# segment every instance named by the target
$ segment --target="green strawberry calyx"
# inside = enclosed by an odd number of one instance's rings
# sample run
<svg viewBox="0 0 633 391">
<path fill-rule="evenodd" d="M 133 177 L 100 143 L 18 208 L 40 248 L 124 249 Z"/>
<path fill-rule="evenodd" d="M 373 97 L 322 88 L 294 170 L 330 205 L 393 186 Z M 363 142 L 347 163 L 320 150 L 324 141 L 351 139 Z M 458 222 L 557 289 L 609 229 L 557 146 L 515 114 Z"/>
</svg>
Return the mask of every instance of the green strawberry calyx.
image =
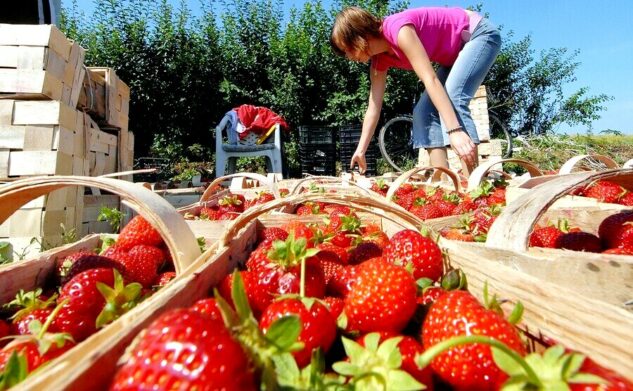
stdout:
<svg viewBox="0 0 633 391">
<path fill-rule="evenodd" d="M 402 362 L 402 356 L 397 346 L 403 337 L 395 337 L 387 339 L 380 344 L 380 333 L 369 333 L 364 338 L 364 347 L 358 343 L 350 339 L 342 337 L 343 346 L 350 361 L 340 361 L 333 364 L 334 371 L 341 375 L 349 378 L 349 383 L 354 389 L 401 390 L 420 390 L 426 387 L 401 368 Z"/>
<path fill-rule="evenodd" d="M 103 309 L 96 319 L 96 328 L 101 328 L 115 320 L 136 306 L 140 300 L 142 289 L 142 285 L 138 283 L 134 282 L 126 285 L 122 276 L 116 269 L 112 269 L 114 274 L 114 285 L 111 287 L 103 282 L 97 282 L 96 286 L 105 299 L 106 303 Z"/>
<path fill-rule="evenodd" d="M 57 293 L 45 300 L 41 300 L 40 297 L 43 292 L 41 288 L 34 289 L 36 290 L 26 292 L 22 289 L 16 294 L 16 298 L 2 307 L 11 309 L 17 307 L 22 309 L 15 312 L 11 318 L 14 320 L 18 320 L 27 315 L 31 312 L 38 309 L 43 309 L 51 307 L 55 302 L 57 298 Z"/>
</svg>

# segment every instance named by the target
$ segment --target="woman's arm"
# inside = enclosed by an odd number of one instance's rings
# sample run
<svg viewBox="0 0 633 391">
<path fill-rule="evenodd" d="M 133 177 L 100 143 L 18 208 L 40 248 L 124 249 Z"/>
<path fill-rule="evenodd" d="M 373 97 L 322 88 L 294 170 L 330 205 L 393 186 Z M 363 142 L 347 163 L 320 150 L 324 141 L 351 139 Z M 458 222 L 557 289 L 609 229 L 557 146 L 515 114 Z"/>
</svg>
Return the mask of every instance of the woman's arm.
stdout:
<svg viewBox="0 0 633 391">
<path fill-rule="evenodd" d="M 427 53 L 416 33 L 414 29 L 411 25 L 405 25 L 400 30 L 398 34 L 398 44 L 400 48 L 406 55 L 419 79 L 423 82 L 431 100 L 441 117 L 447 129 L 453 129 L 460 126 L 458 119 L 448 96 L 442 84 L 438 78 L 432 66 Z M 454 132 L 450 134 L 451 145 L 457 154 L 470 164 L 474 164 L 476 160 L 475 149 L 475 145 L 465 131 L 460 132 Z"/>
<path fill-rule="evenodd" d="M 370 77 L 371 85 L 368 106 L 364 118 L 362 128 L 362 133 L 357 148 L 351 161 L 350 168 L 352 168 L 356 162 L 363 174 L 366 168 L 365 153 L 369 145 L 371 139 L 373 135 L 380 116 L 386 84 L 387 71 L 378 71 L 370 67 Z"/>
</svg>

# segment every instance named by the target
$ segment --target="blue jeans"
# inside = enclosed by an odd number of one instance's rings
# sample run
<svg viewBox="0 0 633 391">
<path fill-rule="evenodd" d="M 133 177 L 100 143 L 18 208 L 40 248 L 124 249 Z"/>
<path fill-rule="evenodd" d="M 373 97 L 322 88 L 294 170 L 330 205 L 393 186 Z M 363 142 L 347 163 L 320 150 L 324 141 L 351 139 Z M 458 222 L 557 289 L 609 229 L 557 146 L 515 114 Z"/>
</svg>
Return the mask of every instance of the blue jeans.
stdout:
<svg viewBox="0 0 633 391">
<path fill-rule="evenodd" d="M 501 41 L 500 34 L 496 26 L 484 18 L 480 22 L 474 31 L 470 40 L 464 45 L 452 67 L 440 67 L 437 71 L 438 78 L 444 85 L 449 98 L 453 106 L 460 124 L 467 132 L 475 144 L 479 144 L 479 138 L 468 106 L 477 89 L 482 83 L 486 75 L 493 64 L 500 49 Z M 423 92 L 413 111 L 413 148 L 430 148 L 445 147 L 450 145 L 447 129 L 430 99 L 427 92 Z"/>
</svg>

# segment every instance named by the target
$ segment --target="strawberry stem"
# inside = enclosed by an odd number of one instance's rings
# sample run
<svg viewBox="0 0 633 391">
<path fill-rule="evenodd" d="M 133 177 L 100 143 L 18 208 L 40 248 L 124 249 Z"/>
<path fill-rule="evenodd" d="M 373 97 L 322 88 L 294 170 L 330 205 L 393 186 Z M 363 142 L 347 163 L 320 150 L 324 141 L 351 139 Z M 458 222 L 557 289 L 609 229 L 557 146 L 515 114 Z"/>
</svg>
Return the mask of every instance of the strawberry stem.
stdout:
<svg viewBox="0 0 633 391">
<path fill-rule="evenodd" d="M 422 369 L 429 365 L 434 358 L 453 347 L 475 343 L 485 344 L 503 351 L 523 368 L 527 376 L 530 383 L 538 387 L 538 389 L 543 389 L 543 385 L 535 372 L 529 365 L 518 353 L 511 349 L 505 344 L 493 338 L 480 335 L 471 335 L 469 336 L 457 336 L 441 342 L 432 346 L 422 354 L 416 356 L 415 361 L 418 367 Z"/>
<path fill-rule="evenodd" d="M 42 339 L 44 335 L 57 315 L 60 311 L 63 306 L 70 300 L 66 299 L 65 299 L 56 306 L 51 313 L 47 318 L 44 324 L 40 330 L 37 337 L 38 339 Z"/>
<path fill-rule="evenodd" d="M 300 293 L 299 293 L 301 298 L 305 297 L 305 288 L 306 262 L 306 258 L 302 256 L 301 260 L 300 289 Z"/>
</svg>

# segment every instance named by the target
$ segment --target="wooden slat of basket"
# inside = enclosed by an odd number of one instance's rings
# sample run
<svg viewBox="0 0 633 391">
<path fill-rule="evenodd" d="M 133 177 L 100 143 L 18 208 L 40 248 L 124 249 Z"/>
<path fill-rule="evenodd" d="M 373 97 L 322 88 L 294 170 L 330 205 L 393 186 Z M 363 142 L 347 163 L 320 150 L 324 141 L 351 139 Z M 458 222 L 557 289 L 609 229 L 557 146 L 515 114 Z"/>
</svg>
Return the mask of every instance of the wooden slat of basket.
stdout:
<svg viewBox="0 0 633 391">
<path fill-rule="evenodd" d="M 471 191 L 477 188 L 494 166 L 503 164 L 504 163 L 514 163 L 526 169 L 532 177 L 539 177 L 543 175 L 539 168 L 531 162 L 521 159 L 511 158 L 509 159 L 503 159 L 495 161 L 489 161 L 482 164 L 475 168 L 468 179 L 468 191 Z"/>
<path fill-rule="evenodd" d="M 607 169 L 612 169 L 619 168 L 618 164 L 614 160 L 609 157 L 604 155 L 594 154 L 586 154 L 573 157 L 563 164 L 559 170 L 559 174 L 562 175 L 568 174 L 573 172 L 575 168 L 577 168 L 579 163 L 584 163 L 584 161 L 589 161 L 594 160 L 603 163 Z"/>
</svg>

